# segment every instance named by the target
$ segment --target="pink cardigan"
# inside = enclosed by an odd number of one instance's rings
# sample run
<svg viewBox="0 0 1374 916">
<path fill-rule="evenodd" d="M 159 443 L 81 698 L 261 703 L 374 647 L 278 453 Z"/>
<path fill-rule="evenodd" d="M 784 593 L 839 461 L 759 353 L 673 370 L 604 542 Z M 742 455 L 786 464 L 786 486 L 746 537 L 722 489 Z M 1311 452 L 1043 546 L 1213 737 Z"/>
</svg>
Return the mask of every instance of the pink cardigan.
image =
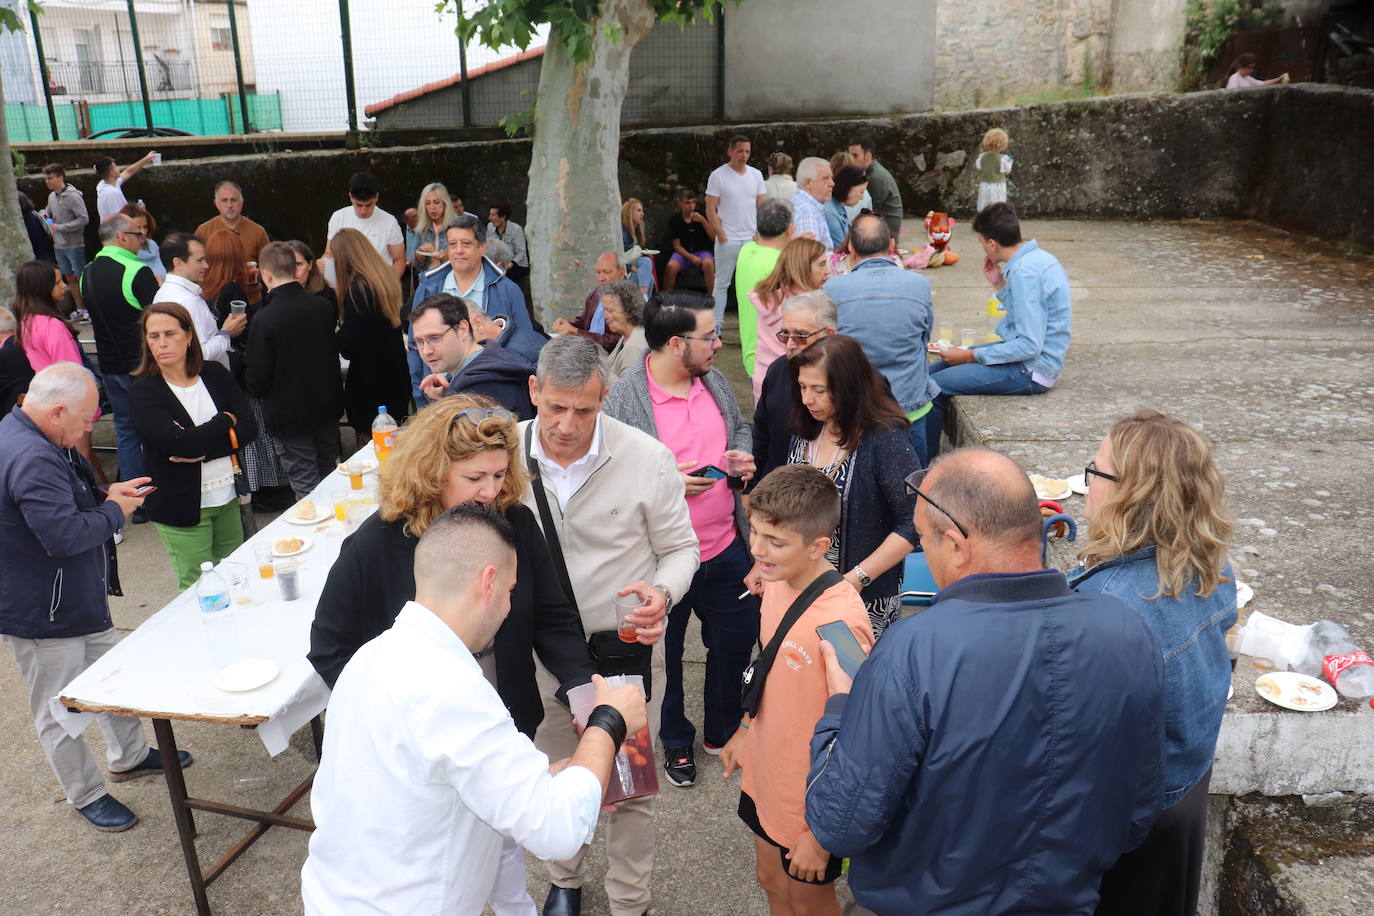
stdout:
<svg viewBox="0 0 1374 916">
<path fill-rule="evenodd" d="M 79 365 L 84 364 L 75 337 L 65 323 L 51 316 L 33 315 L 25 317 L 22 331 L 23 348 L 30 364 L 35 373 L 57 362 L 73 362 Z"/>
</svg>

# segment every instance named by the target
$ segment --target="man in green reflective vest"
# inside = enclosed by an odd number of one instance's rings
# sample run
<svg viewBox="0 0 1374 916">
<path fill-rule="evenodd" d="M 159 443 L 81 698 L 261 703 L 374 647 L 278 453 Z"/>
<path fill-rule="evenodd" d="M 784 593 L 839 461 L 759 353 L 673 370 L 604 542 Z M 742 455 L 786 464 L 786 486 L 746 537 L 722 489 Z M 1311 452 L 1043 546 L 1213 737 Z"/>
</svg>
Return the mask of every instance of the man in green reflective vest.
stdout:
<svg viewBox="0 0 1374 916">
<path fill-rule="evenodd" d="M 99 226 L 99 236 L 103 247 L 83 272 L 81 290 L 93 327 L 97 349 L 97 360 L 114 416 L 120 475 L 119 479 L 132 479 L 143 475 L 141 441 L 130 421 L 128 391 L 140 354 L 140 320 L 142 309 L 154 301 L 159 287 L 153 271 L 136 257 L 145 240 L 145 232 L 136 229 L 132 219 L 117 212 Z M 145 521 L 140 508 L 133 518 L 135 522 Z"/>
</svg>

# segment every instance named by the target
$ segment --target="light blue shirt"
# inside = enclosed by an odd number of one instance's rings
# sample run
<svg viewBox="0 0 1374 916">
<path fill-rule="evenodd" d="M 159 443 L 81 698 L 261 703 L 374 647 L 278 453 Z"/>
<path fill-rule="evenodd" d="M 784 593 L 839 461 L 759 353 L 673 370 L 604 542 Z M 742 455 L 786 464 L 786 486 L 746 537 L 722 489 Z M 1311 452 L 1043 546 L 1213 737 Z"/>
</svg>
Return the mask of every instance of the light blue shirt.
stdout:
<svg viewBox="0 0 1374 916">
<path fill-rule="evenodd" d="M 1059 377 L 1070 341 L 1071 309 L 1070 285 L 1066 272 L 1054 256 L 1039 248 L 1035 239 L 1024 241 L 1004 268 L 1005 287 L 996 294 L 1006 309 L 1006 317 L 998 323 L 996 330 L 1003 342 L 976 347 L 973 352 L 977 362 L 986 365 L 1025 363 L 1031 371 L 1033 380 L 1048 387 Z"/>
<path fill-rule="evenodd" d="M 486 283 L 485 272 L 480 270 L 471 288 L 466 291 L 459 290 L 457 286 L 456 272 L 450 270 L 445 280 L 443 291 L 470 300 L 485 312 L 484 301 L 484 295 Z"/>
<path fill-rule="evenodd" d="M 808 192 L 799 188 L 791 199 L 793 210 L 793 221 L 796 237 L 809 232 L 829 251 L 834 247 L 821 204 Z"/>
</svg>

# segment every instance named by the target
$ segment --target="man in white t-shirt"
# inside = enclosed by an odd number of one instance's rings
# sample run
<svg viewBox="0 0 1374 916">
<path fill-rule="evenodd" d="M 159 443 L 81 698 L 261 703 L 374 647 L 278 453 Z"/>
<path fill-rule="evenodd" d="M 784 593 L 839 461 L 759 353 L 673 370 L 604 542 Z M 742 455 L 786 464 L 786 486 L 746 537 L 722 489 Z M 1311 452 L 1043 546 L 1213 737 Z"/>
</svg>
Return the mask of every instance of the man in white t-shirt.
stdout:
<svg viewBox="0 0 1374 916">
<path fill-rule="evenodd" d="M 751 151 L 751 141 L 741 134 L 730 138 L 727 149 L 728 161 L 710 173 L 706 191 L 706 214 L 715 235 L 715 276 L 713 292 L 715 303 L 715 322 L 718 329 L 722 326 L 731 281 L 739 251 L 756 234 L 756 209 L 765 197 L 766 185 L 762 173 L 747 164 Z"/>
<path fill-rule="evenodd" d="M 332 257 L 329 242 L 341 229 L 352 228 L 366 236 L 383 260 L 391 263 L 398 277 L 402 276 L 406 269 L 404 237 L 399 223 L 394 216 L 378 207 L 379 188 L 375 178 L 370 173 L 362 172 L 352 176 L 349 189 L 350 206 L 334 211 L 328 222 L 325 257 Z"/>
<path fill-rule="evenodd" d="M 96 188 L 97 209 L 99 222 L 103 222 L 112 215 L 120 211 L 128 202 L 122 190 L 124 183 L 133 177 L 147 165 L 152 163 L 157 155 L 156 151 L 149 151 L 145 156 L 121 171 L 113 159 L 106 157 L 98 158 L 92 166 L 99 179 Z"/>
</svg>

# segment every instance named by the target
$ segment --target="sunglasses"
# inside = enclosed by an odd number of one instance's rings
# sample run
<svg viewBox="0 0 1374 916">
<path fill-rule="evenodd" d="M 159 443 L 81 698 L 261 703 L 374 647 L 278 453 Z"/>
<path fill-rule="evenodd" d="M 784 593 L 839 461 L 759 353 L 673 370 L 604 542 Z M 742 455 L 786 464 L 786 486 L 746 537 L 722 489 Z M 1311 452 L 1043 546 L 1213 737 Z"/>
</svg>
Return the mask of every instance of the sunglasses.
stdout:
<svg viewBox="0 0 1374 916">
<path fill-rule="evenodd" d="M 820 328 L 816 330 L 805 334 L 800 332 L 783 330 L 778 331 L 775 336 L 781 343 L 786 344 L 790 339 L 802 343 L 822 332 Z"/>
<path fill-rule="evenodd" d="M 453 417 L 450 423 L 455 423 L 461 418 L 479 429 L 483 423 L 489 420 L 493 420 L 502 425 L 513 424 L 517 418 L 514 413 L 504 408 L 485 408 L 474 406 L 458 411 Z"/>
<path fill-rule="evenodd" d="M 915 495 L 919 498 L 924 500 L 934 508 L 947 516 L 959 531 L 966 539 L 970 538 L 969 531 L 949 512 L 933 500 L 919 488 L 929 469 L 921 469 L 907 476 L 904 481 L 907 495 Z"/>
</svg>

